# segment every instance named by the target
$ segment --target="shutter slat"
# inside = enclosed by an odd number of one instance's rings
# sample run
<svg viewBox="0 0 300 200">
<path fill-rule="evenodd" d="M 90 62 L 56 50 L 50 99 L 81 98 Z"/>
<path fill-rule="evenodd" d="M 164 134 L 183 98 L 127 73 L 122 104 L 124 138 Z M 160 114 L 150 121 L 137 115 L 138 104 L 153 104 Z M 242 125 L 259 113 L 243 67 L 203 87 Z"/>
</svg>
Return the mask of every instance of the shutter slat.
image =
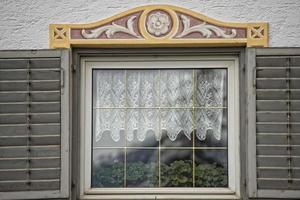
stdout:
<svg viewBox="0 0 300 200">
<path fill-rule="evenodd" d="M 59 80 L 60 78 L 60 69 L 36 69 L 32 71 L 31 72 L 31 78 L 34 80 Z M 3 81 L 26 80 L 26 74 L 27 74 L 26 70 L 21 69 L 23 70 L 18 69 L 14 70 L 1 70 L 0 68 L 0 80 Z"/>
<path fill-rule="evenodd" d="M 0 67 L 1 71 L 3 69 L 9 69 L 7 70 L 14 69 L 20 69 L 24 70 L 24 66 L 28 65 L 27 64 L 28 59 L 27 61 L 27 59 L 0 59 Z"/>
<path fill-rule="evenodd" d="M 60 158 L 58 157 L 46 157 L 40 158 L 42 157 L 39 157 L 35 158 L 31 158 L 30 160 L 32 169 L 33 168 L 59 168 L 60 166 Z M 6 159 L 0 160 L 0 169 L 21 169 L 26 168 L 27 164 L 27 160 L 23 158 L 18 159 L 14 158 L 15 159 Z"/>
<path fill-rule="evenodd" d="M 257 117 L 256 115 L 257 121 L 258 122 L 281 122 L 285 123 L 288 113 L 290 116 L 290 124 L 292 124 L 294 122 L 300 122 L 300 112 L 294 111 L 289 112 L 285 111 L 277 112 L 279 111 L 257 111 Z"/>
<path fill-rule="evenodd" d="M 32 101 L 41 101 L 45 102 L 52 101 L 60 101 L 60 91 L 33 91 L 29 94 L 31 94 Z M 16 91 L 12 92 L 0 92 L 0 102 L 22 102 L 26 101 L 26 95 L 29 93 L 22 91 Z"/>
<path fill-rule="evenodd" d="M 49 124 L 32 124 L 31 127 L 31 134 L 34 135 L 47 135 L 56 134 L 60 133 L 60 124 L 56 123 L 51 123 L 53 124 L 47 123 Z M 19 135 L 26 135 L 27 128 L 26 124 L 22 124 L 16 125 L 10 124 L 12 125 L 0 125 L 0 136 L 5 136 L 14 135 L 12 136 Z"/>
<path fill-rule="evenodd" d="M 280 167 L 284 167 L 288 166 L 288 159 L 285 157 L 287 156 L 273 155 L 274 156 L 266 155 L 258 155 L 258 167 L 275 167 L 273 166 Z M 293 158 L 291 163 L 291 167 L 295 168 L 300 166 L 300 156 L 298 157 L 293 156 L 292 158 Z"/>
<path fill-rule="evenodd" d="M 257 97 L 257 100 L 286 100 L 287 94 L 287 92 L 290 92 L 291 94 L 290 99 L 293 100 L 300 100 L 300 89 L 293 89 L 287 90 L 281 89 L 257 89 L 256 93 Z"/>
<path fill-rule="evenodd" d="M 259 133 L 287 133 L 287 123 L 257 123 L 256 127 L 257 129 L 255 130 Z M 300 124 L 296 123 L 293 123 L 290 127 L 290 133 L 300 133 Z"/>
<path fill-rule="evenodd" d="M 284 67 L 258 67 L 256 68 L 257 74 L 257 76 L 261 78 L 285 78 L 286 76 L 286 68 Z M 290 78 L 299 78 L 300 76 L 300 67 L 290 67 Z"/>
<path fill-rule="evenodd" d="M 27 191 L 29 190 L 29 186 L 28 182 L 25 181 L 21 182 L 14 181 L 8 182 L 3 181 L 1 182 L 0 183 L 0 187 L 2 191 L 10 192 L 11 190 L 11 192 L 18 191 Z"/>
<path fill-rule="evenodd" d="M 300 186 L 300 180 L 295 181 L 294 180 L 292 184 L 289 184 L 288 180 L 284 180 L 276 179 L 275 180 L 265 179 L 264 180 L 258 179 L 258 187 L 262 189 L 269 189 L 286 190 L 298 190 Z"/>
<path fill-rule="evenodd" d="M 52 198 L 67 198 L 69 193 L 68 171 L 68 140 L 64 140 L 68 138 L 68 109 L 64 108 L 69 106 L 66 100 L 69 98 L 68 83 L 68 52 L 63 50 L 46 52 L 46 57 L 38 57 L 39 53 L 32 53 L 28 50 L 28 58 L 26 52 L 21 54 L 23 58 L 13 57 L 0 59 L 0 197 L 7 195 L 9 199 L 36 199 L 45 196 Z M 61 124 L 62 118 L 67 124 Z M 62 76 L 61 71 L 67 72 Z M 60 84 L 64 80 L 64 85 Z"/>
<path fill-rule="evenodd" d="M 6 114 L 0 115 L 0 127 L 2 123 L 3 124 L 19 124 L 26 123 L 26 120 L 29 114 L 31 117 L 31 122 L 32 124 L 43 123 L 59 123 L 60 121 L 60 113 L 32 113 L 24 114 L 8 113 L 10 114 Z"/>
<path fill-rule="evenodd" d="M 298 56 L 294 56 L 296 57 L 291 57 L 290 60 L 290 65 L 292 66 L 296 66 L 300 67 L 300 57 Z"/>
<path fill-rule="evenodd" d="M 289 100 L 291 101 L 283 100 L 257 100 L 256 105 L 256 109 L 260 111 L 286 111 L 288 103 L 289 103 L 291 110 L 296 111 L 300 111 L 300 100 Z"/>
<path fill-rule="evenodd" d="M 295 79 L 297 78 L 292 79 L 268 79 L 264 78 L 262 79 L 257 79 L 257 88 L 260 89 L 264 88 L 265 89 L 282 89 L 286 88 L 286 84 L 287 80 L 291 81 L 290 82 L 290 88 L 293 89 L 299 89 L 300 87 L 300 79 Z"/>
<path fill-rule="evenodd" d="M 45 135 L 40 136 L 34 135 L 30 137 L 31 143 L 33 145 L 59 145 L 60 143 L 60 135 Z M 18 136 L 16 137 L 12 136 L 9 136 L 5 137 L 0 137 L 0 146 L 22 146 L 26 145 L 28 138 L 28 136 Z"/>
<path fill-rule="evenodd" d="M 60 68 L 61 64 L 61 60 L 56 58 L 46 58 L 42 59 L 31 59 L 30 62 L 31 62 L 30 64 L 30 68 L 33 69 L 38 68 L 36 69 L 45 68 Z"/>
<path fill-rule="evenodd" d="M 21 181 L 16 181 L 6 182 L 4 181 L 0 182 L 0 186 L 1 190 L 9 192 L 10 191 L 28 191 L 47 190 L 57 190 L 60 186 L 60 180 L 58 179 L 50 179 L 48 180 L 35 180 L 29 183 L 25 180 Z M 34 190 L 31 188 L 35 188 Z"/>
<path fill-rule="evenodd" d="M 30 60 L 31 62 L 31 68 L 57 68 L 61 65 L 60 58 L 20 58 L 22 59 L 17 58 L 13 58 L 11 59 L 0 59 L 0 69 L 24 69 L 24 65 L 25 67 L 27 65 L 27 61 Z"/>
<path fill-rule="evenodd" d="M 60 102 L 41 102 L 37 103 L 33 102 L 31 104 L 31 110 L 33 113 L 40 112 L 59 112 L 60 110 Z M 3 103 L 5 102 L 1 103 L 0 104 L 0 111 L 4 113 L 22 113 L 26 112 L 26 108 L 28 104 L 28 102 L 21 102 L 17 103 L 15 102 L 13 103 L 9 102 Z"/>
<path fill-rule="evenodd" d="M 290 176 L 289 175 L 288 169 L 262 169 L 258 168 L 258 178 L 278 178 L 287 179 L 286 177 Z M 292 167 L 293 173 L 293 178 L 296 179 L 300 179 L 300 169 L 293 169 Z"/>
<path fill-rule="evenodd" d="M 60 156 L 60 146 L 58 145 L 46 145 L 42 146 L 31 146 L 30 149 L 30 157 L 55 157 Z M 6 147 L 0 147 L 0 157 L 3 158 L 12 158 L 27 157 L 28 149 L 28 147 L 26 146 L 8 146 Z"/>
<path fill-rule="evenodd" d="M 38 81 L 29 81 L 30 83 L 30 91 L 37 91 L 44 90 L 53 91 L 51 90 L 57 91 L 60 87 L 60 81 L 56 80 L 47 81 L 45 80 L 42 80 Z M 0 82 L 0 91 L 19 91 L 26 90 L 28 83 L 25 81 L 19 81 L 15 82 L 11 81 L 5 81 Z"/>
<path fill-rule="evenodd" d="M 28 171 L 30 171 L 31 176 L 31 180 L 43 180 L 54 179 L 58 179 L 60 175 L 60 168 L 46 168 L 40 169 L 31 168 L 27 169 L 22 169 L 4 170 L 0 170 L 0 182 L 3 181 L 22 180 L 26 180 L 28 175 Z"/>
<path fill-rule="evenodd" d="M 259 135 L 258 133 L 257 138 L 257 144 L 276 144 L 274 145 L 281 144 L 287 144 L 288 140 L 288 137 L 287 139 L 288 134 L 282 135 L 275 135 L 277 134 L 269 135 Z M 292 139 L 291 141 L 291 145 L 300 145 L 300 135 L 291 135 Z"/>
<path fill-rule="evenodd" d="M 269 67 L 267 66 L 274 67 L 285 67 L 286 62 L 285 61 L 285 57 L 269 56 L 271 57 L 268 56 L 264 57 L 257 57 L 256 60 L 256 67 Z"/>
<path fill-rule="evenodd" d="M 276 144 L 268 146 L 266 145 L 257 145 L 257 155 L 284 155 L 288 156 L 289 154 L 287 150 L 288 148 L 288 146 L 286 146 L 274 145 Z M 290 149 L 292 155 L 299 155 L 300 153 L 300 146 L 294 146 Z"/>
<path fill-rule="evenodd" d="M 27 69 L 24 69 L 24 67 L 20 68 L 8 68 L 4 69 L 0 68 L 0 72 L 27 72 Z M 37 71 L 53 71 L 60 72 L 61 69 L 59 68 L 33 68 L 29 70 L 33 73 Z"/>
</svg>

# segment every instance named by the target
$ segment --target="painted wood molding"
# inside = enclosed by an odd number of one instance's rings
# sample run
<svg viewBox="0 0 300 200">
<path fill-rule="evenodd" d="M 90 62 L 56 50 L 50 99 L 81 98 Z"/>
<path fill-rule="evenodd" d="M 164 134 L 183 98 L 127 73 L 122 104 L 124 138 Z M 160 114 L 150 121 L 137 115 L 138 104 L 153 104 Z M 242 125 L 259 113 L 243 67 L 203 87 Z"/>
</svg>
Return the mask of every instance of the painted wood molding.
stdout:
<svg viewBox="0 0 300 200">
<path fill-rule="evenodd" d="M 108 18 L 93 23 L 83 24 L 50 24 L 49 31 L 49 42 L 50 48 L 92 47 L 117 48 L 136 48 L 159 47 L 219 47 L 236 46 L 259 47 L 268 47 L 268 24 L 263 22 L 251 23 L 232 23 L 219 21 L 187 9 L 168 5 L 148 5 L 135 8 Z"/>
</svg>

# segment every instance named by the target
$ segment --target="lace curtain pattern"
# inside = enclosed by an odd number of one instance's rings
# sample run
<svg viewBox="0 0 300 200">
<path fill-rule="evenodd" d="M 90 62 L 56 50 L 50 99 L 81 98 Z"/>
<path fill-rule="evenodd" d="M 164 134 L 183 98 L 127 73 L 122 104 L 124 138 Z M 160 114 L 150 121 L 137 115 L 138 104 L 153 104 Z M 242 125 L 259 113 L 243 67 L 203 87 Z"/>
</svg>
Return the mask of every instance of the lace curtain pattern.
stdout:
<svg viewBox="0 0 300 200">
<path fill-rule="evenodd" d="M 221 138 L 223 118 L 223 110 L 226 109 L 226 85 L 227 73 L 226 69 L 204 69 L 176 70 L 162 69 L 160 70 L 94 70 L 93 75 L 93 101 L 94 133 L 96 142 L 100 140 L 104 134 L 109 134 L 113 141 L 119 141 L 121 134 L 125 134 L 128 141 L 136 139 L 139 141 L 144 141 L 147 134 L 154 134 L 157 140 L 161 139 L 162 132 L 165 132 L 171 141 L 175 141 L 179 134 L 183 134 L 191 141 L 193 132 L 199 140 L 204 141 L 209 131 L 213 133 L 215 139 L 220 140 Z"/>
</svg>

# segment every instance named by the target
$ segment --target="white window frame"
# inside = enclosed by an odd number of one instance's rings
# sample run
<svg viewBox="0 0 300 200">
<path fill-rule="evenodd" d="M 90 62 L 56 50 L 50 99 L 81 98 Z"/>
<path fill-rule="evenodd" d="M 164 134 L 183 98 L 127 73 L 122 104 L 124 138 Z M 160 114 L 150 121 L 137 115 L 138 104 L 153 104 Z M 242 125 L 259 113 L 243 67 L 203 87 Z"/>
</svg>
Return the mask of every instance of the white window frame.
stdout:
<svg viewBox="0 0 300 200">
<path fill-rule="evenodd" d="M 152 199 L 169 198 L 173 199 L 185 197 L 189 195 L 190 198 L 196 198 L 207 199 L 221 197 L 224 199 L 236 199 L 240 197 L 240 153 L 239 138 L 240 132 L 239 123 L 239 69 L 238 71 L 239 61 L 237 56 L 207 56 L 203 57 L 197 56 L 180 56 L 174 57 L 170 56 L 142 57 L 131 57 L 115 57 L 85 58 L 81 58 L 81 106 L 80 104 L 81 118 L 80 139 L 81 143 L 80 156 L 80 191 L 81 199 L 89 199 L 100 198 L 115 199 L 133 198 Z M 174 187 L 170 188 L 91 188 L 91 153 L 92 145 L 91 141 L 92 131 L 92 69 L 117 69 L 121 69 L 174 68 L 227 68 L 228 72 L 227 80 L 228 80 L 228 143 L 228 188 L 178 188 Z"/>
</svg>

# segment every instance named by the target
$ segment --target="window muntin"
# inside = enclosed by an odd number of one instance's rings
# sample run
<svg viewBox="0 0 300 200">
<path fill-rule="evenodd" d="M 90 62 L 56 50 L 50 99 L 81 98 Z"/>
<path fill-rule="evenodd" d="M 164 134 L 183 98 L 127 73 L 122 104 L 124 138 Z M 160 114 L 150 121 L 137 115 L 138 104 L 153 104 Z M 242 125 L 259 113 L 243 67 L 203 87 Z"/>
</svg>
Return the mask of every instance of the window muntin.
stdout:
<svg viewBox="0 0 300 200">
<path fill-rule="evenodd" d="M 227 187 L 227 118 L 226 114 L 227 84 L 227 69 L 215 69 L 138 69 L 117 70 L 97 69 L 93 70 L 93 142 L 92 187 Z"/>
<path fill-rule="evenodd" d="M 236 187 L 239 183 L 239 170 L 238 135 L 238 83 L 238 76 L 236 71 L 235 73 L 235 66 L 237 66 L 237 59 L 232 57 L 218 58 L 217 57 L 200 60 L 188 58 L 186 61 L 186 56 L 183 61 L 182 58 L 175 58 L 176 62 L 170 60 L 174 59 L 158 58 L 154 61 L 150 59 L 132 59 L 124 58 L 125 62 L 121 62 L 117 60 L 112 61 L 108 58 L 99 60 L 95 59 L 86 61 L 85 59 L 82 64 L 86 67 L 82 75 L 82 89 L 85 95 L 81 97 L 84 102 L 82 109 L 84 115 L 82 132 L 89 133 L 82 135 L 83 143 L 83 159 L 81 163 L 81 167 L 84 171 L 81 176 L 83 180 L 82 190 L 87 194 L 106 193 L 137 193 L 144 192 L 146 190 L 151 193 L 169 192 L 174 193 L 173 189 L 163 188 L 165 187 L 157 188 L 140 188 L 141 190 L 137 187 L 133 188 L 134 190 L 123 188 L 113 189 L 115 188 L 92 188 L 91 182 L 92 176 L 91 168 L 92 162 L 91 154 L 92 150 L 92 140 L 91 136 L 92 128 L 91 124 L 92 118 L 92 109 L 93 107 L 91 98 L 92 94 L 92 71 L 98 69 L 104 69 L 108 70 L 117 69 L 154 69 L 192 69 L 202 69 L 206 68 L 211 69 L 227 69 L 227 73 L 228 95 L 225 99 L 225 105 L 228 104 L 228 108 L 224 114 L 224 115 L 228 116 L 228 125 L 227 129 L 228 135 L 228 158 L 228 191 L 221 188 L 216 190 L 212 188 L 203 189 L 199 188 L 190 188 L 186 187 L 179 192 L 181 193 L 185 191 L 191 193 L 199 193 L 212 191 L 216 194 L 228 194 L 229 191 L 237 192 Z M 219 150 L 221 146 L 216 145 L 216 148 Z M 209 149 L 210 145 L 207 145 L 207 149 Z M 208 134 L 209 136 L 213 136 L 213 134 Z M 177 148 L 176 146 L 169 148 Z M 210 138 L 206 138 L 207 141 Z M 179 142 L 177 145 L 181 145 Z"/>
</svg>

